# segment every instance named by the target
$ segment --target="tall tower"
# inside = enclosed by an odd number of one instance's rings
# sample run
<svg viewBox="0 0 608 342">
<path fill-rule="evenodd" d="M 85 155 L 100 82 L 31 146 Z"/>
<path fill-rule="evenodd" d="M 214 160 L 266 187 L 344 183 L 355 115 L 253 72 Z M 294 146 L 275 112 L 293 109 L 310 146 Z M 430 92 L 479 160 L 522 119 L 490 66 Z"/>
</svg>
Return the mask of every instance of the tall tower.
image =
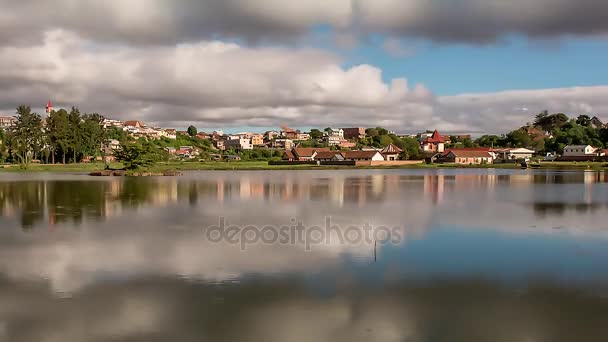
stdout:
<svg viewBox="0 0 608 342">
<path fill-rule="evenodd" d="M 49 115 L 50 115 L 53 110 L 53 106 L 50 99 L 49 99 L 46 106 L 46 114 Z"/>
</svg>

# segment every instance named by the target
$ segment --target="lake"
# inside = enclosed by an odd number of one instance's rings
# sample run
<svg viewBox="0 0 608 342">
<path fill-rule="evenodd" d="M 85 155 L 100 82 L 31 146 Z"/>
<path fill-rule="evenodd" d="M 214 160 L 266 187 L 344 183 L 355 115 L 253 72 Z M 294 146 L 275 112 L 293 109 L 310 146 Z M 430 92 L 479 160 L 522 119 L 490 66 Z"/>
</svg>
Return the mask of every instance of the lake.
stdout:
<svg viewBox="0 0 608 342">
<path fill-rule="evenodd" d="M 608 173 L 531 170 L 439 169 L 429 170 L 228 171 L 188 172 L 181 177 L 92 177 L 76 174 L 0 174 L 0 341 L 354 341 L 530 341 L 608 341 Z"/>
</svg>

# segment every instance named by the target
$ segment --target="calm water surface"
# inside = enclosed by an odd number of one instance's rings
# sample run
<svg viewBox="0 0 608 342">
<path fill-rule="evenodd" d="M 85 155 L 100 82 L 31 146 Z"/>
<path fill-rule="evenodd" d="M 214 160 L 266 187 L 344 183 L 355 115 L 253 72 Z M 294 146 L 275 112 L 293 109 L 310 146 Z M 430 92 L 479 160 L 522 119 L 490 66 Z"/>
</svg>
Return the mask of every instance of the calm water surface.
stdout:
<svg viewBox="0 0 608 342">
<path fill-rule="evenodd" d="M 83 175 L 49 174 L 0 174 L 0 341 L 435 341 L 608 341 L 608 174 L 593 172 L 559 172 L 512 170 L 374 170 L 346 171 L 193 172 L 177 178 L 94 178 Z M 366 225 L 391 229 L 398 241 L 336 240 L 272 241 L 272 233 L 249 243 L 219 240 L 209 232 L 223 219 L 226 227 L 289 227 L 302 221 L 307 233 L 316 225 L 320 232 L 329 220 L 338 235 Z"/>
</svg>

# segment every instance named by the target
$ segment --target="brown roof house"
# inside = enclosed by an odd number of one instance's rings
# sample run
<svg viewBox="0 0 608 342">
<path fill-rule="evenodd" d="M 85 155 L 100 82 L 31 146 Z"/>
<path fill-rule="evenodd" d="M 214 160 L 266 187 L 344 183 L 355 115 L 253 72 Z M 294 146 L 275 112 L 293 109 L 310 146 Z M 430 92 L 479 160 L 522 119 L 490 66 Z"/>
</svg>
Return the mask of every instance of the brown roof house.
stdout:
<svg viewBox="0 0 608 342">
<path fill-rule="evenodd" d="M 145 126 L 142 122 L 135 120 L 127 120 L 129 121 L 125 121 L 123 124 L 124 127 L 129 127 L 140 128 Z"/>
<path fill-rule="evenodd" d="M 337 151 L 321 151 L 316 154 L 315 159 L 317 161 L 344 161 L 345 159 L 342 153 Z"/>
<path fill-rule="evenodd" d="M 330 152 L 330 148 L 294 148 L 292 151 L 293 155 L 294 153 L 295 160 L 306 161 L 311 161 L 315 160 L 317 153 L 322 152 Z"/>
<path fill-rule="evenodd" d="M 393 144 L 390 144 L 380 151 L 380 152 L 386 161 L 394 161 L 399 160 L 399 157 L 403 150 Z"/>
<path fill-rule="evenodd" d="M 450 162 L 458 164 L 468 165 L 477 164 L 493 164 L 493 158 L 492 154 L 488 151 L 479 150 L 475 149 L 452 149 L 445 155 L 444 160 L 446 162 Z"/>
</svg>

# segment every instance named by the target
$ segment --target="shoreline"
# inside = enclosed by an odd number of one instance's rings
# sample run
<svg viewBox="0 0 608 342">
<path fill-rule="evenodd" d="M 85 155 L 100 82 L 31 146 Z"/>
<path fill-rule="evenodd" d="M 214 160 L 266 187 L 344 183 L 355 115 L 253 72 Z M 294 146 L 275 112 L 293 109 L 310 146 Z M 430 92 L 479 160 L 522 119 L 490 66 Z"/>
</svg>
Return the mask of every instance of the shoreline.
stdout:
<svg viewBox="0 0 608 342">
<path fill-rule="evenodd" d="M 379 170 L 408 169 L 523 169 L 519 164 L 460 165 L 454 164 L 426 164 L 422 162 L 418 164 L 392 165 L 352 166 L 328 166 L 306 165 L 286 165 L 270 166 L 267 161 L 237 161 L 233 162 L 178 162 L 160 163 L 148 168 L 133 172 L 148 172 L 159 173 L 171 171 L 237 171 L 241 170 L 246 171 L 259 170 L 263 171 L 274 170 L 358 170 L 375 169 Z M 72 172 L 103 172 L 106 164 L 100 163 L 82 163 L 80 164 L 32 164 L 26 169 L 22 169 L 17 165 L 4 166 L 0 169 L 0 173 Z M 581 171 L 589 170 L 598 171 L 608 171 L 608 164 L 599 162 L 542 162 L 528 169 L 562 170 Z M 113 164 L 113 168 L 119 168 L 121 164 Z"/>
</svg>

